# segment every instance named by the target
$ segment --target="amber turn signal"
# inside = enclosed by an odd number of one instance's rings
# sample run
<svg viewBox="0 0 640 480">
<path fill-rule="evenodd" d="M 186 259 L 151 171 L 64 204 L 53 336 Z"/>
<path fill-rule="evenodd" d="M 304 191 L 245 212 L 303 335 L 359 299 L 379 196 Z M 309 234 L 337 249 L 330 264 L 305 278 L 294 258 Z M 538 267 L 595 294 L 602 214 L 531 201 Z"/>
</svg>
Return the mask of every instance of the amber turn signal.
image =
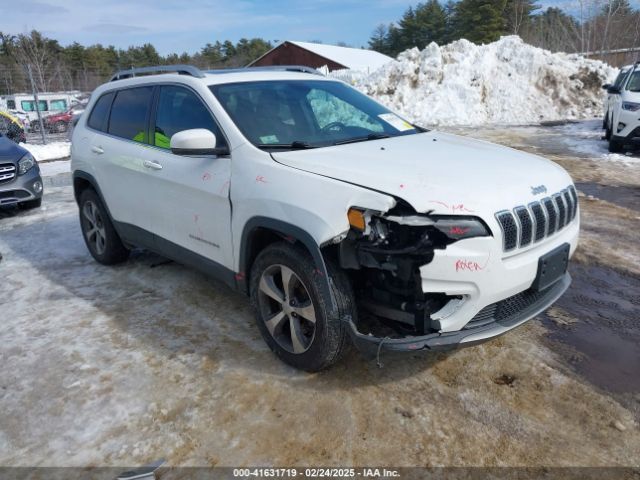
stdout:
<svg viewBox="0 0 640 480">
<path fill-rule="evenodd" d="M 348 218 L 350 226 L 355 229 L 363 232 L 366 228 L 366 223 L 364 215 L 362 211 L 352 208 L 348 209 Z"/>
</svg>

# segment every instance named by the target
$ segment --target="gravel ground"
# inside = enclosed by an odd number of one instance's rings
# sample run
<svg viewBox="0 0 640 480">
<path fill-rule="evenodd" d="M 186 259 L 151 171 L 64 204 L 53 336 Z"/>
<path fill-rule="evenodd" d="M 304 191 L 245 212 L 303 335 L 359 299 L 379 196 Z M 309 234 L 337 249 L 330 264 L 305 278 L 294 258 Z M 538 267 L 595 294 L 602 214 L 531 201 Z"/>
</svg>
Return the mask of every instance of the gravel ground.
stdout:
<svg viewBox="0 0 640 480">
<path fill-rule="evenodd" d="M 69 176 L 60 165 L 43 166 L 47 186 L 43 207 L 34 211 L 0 210 L 0 276 L 4 287 L 0 295 L 0 466 L 102 466 L 141 465 L 163 457 L 171 465 L 198 466 L 293 465 L 504 466 L 640 466 L 640 326 L 640 254 L 638 248 L 640 164 L 638 156 L 609 156 L 601 149 L 595 122 L 564 126 L 454 130 L 549 156 L 567 168 L 581 187 L 582 238 L 571 268 L 575 283 L 559 303 L 543 315 L 511 333 L 485 344 L 447 354 L 383 355 L 384 369 L 353 351 L 339 366 L 319 374 L 300 373 L 277 361 L 261 339 L 246 298 L 193 271 L 143 251 L 135 251 L 130 260 L 117 268 L 95 264 L 82 242 Z"/>
</svg>

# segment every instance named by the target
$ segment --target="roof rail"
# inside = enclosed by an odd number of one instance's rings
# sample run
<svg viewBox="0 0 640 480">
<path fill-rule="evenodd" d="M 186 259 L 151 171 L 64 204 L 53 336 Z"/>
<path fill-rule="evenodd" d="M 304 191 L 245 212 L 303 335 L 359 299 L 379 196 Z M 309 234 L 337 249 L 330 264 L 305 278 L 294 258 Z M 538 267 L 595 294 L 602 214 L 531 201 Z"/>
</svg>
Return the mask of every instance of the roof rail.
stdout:
<svg viewBox="0 0 640 480">
<path fill-rule="evenodd" d="M 319 75 L 323 75 L 321 72 L 311 67 L 299 65 L 276 65 L 272 66 L 259 66 L 257 67 L 249 66 L 233 69 L 225 69 L 207 70 L 206 73 L 216 74 L 233 73 L 252 71 L 285 71 L 305 73 Z"/>
<path fill-rule="evenodd" d="M 134 77 L 138 74 L 161 73 L 175 73 L 192 76 L 198 78 L 202 78 L 205 76 L 203 72 L 196 67 L 189 65 L 164 65 L 160 66 L 140 67 L 119 71 L 111 77 L 110 81 L 112 81 Z"/>
</svg>

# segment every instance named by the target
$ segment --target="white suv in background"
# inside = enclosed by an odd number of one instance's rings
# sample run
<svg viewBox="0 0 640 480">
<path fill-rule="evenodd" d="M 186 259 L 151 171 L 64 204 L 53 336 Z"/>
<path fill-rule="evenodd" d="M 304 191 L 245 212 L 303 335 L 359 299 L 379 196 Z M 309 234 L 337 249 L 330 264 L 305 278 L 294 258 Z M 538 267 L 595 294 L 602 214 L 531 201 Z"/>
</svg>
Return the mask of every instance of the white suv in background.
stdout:
<svg viewBox="0 0 640 480">
<path fill-rule="evenodd" d="M 578 195 L 567 172 L 549 160 L 489 143 L 426 130 L 408 122 L 350 86 L 303 67 L 258 68 L 205 72 L 186 65 L 122 71 L 95 91 L 73 134 L 72 170 L 83 235 L 90 253 L 103 265 L 123 262 L 132 247 L 142 247 L 199 269 L 250 296 L 259 329 L 270 348 L 287 363 L 312 372 L 334 364 L 350 341 L 363 349 L 405 351 L 446 349 L 483 342 L 513 329 L 550 306 L 571 283 L 566 265 L 577 244 L 579 228 Z"/>
<path fill-rule="evenodd" d="M 623 67 L 614 84 L 608 87 L 608 114 L 605 119 L 606 137 L 609 141 L 609 150 L 613 153 L 621 153 L 626 145 L 640 144 L 640 62 L 631 66 Z"/>
<path fill-rule="evenodd" d="M 611 136 L 611 118 L 613 109 L 616 99 L 620 94 L 620 87 L 632 69 L 634 65 L 628 65 L 620 68 L 620 70 L 613 83 L 609 83 L 602 85 L 602 89 L 606 90 L 607 94 L 604 104 L 603 129 L 605 129 L 605 137 L 608 142 Z"/>
</svg>

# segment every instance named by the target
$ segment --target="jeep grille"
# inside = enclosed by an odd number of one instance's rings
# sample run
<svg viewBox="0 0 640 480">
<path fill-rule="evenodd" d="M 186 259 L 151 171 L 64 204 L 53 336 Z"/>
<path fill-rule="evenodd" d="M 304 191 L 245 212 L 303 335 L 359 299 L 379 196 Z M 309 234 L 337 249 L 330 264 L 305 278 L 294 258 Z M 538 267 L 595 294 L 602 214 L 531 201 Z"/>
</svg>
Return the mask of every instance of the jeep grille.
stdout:
<svg viewBox="0 0 640 480">
<path fill-rule="evenodd" d="M 574 220 L 577 213 L 578 203 L 577 194 L 574 187 L 571 186 L 551 196 L 524 206 L 517 206 L 510 211 L 506 210 L 497 212 L 495 216 L 501 228 L 503 237 L 503 250 L 506 252 L 538 242 L 558 232 Z"/>
</svg>

